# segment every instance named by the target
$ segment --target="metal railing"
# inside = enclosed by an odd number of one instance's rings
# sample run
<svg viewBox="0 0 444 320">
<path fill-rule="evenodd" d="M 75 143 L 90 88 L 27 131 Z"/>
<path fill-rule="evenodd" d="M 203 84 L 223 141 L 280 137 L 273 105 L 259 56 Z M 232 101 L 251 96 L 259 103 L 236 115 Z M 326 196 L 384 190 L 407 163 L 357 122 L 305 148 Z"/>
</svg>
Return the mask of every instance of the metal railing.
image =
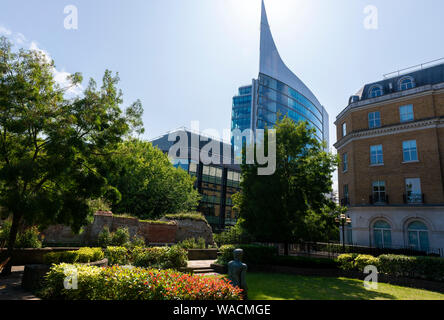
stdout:
<svg viewBox="0 0 444 320">
<path fill-rule="evenodd" d="M 401 76 L 402 75 L 410 73 L 414 71 L 422 70 L 426 67 L 431 67 L 440 64 L 444 62 L 444 58 L 439 58 L 441 59 L 438 59 L 427 62 L 421 64 L 406 68 L 402 69 L 386 74 L 383 75 L 384 79 L 387 79 Z"/>
</svg>

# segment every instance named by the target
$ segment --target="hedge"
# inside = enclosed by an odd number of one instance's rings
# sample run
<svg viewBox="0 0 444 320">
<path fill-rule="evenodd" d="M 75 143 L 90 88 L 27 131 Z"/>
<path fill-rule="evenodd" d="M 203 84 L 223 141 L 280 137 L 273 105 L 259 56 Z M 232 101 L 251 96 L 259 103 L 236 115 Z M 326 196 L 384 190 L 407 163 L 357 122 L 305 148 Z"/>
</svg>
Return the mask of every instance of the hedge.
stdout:
<svg viewBox="0 0 444 320">
<path fill-rule="evenodd" d="M 155 267 L 161 269 L 179 269 L 187 266 L 187 251 L 177 246 L 173 246 L 171 247 L 158 247 L 148 248 L 136 247 L 132 249 L 128 249 L 124 247 L 108 247 L 105 251 L 105 256 L 108 260 L 108 265 L 127 265 L 131 264 L 138 267 Z"/>
<path fill-rule="evenodd" d="M 338 261 L 334 259 L 324 258 L 306 257 L 300 256 L 277 256 L 273 258 L 271 265 L 300 268 L 328 269 L 338 269 Z"/>
<path fill-rule="evenodd" d="M 101 248 L 90 248 L 86 247 L 80 249 L 76 251 L 54 252 L 48 253 L 44 255 L 44 262 L 47 264 L 70 263 L 87 263 L 99 261 L 104 258 L 104 254 Z"/>
<path fill-rule="evenodd" d="M 43 289 L 39 294 L 43 299 L 72 300 L 197 300 L 241 300 L 241 294 L 242 290 L 231 285 L 228 280 L 216 277 L 206 277 L 181 273 L 170 270 L 157 270 L 132 267 L 122 267 L 118 266 L 101 268 L 92 266 L 62 264 L 53 266 L 47 275 Z M 78 290 L 64 289 L 65 278 L 76 274 Z"/>
<path fill-rule="evenodd" d="M 273 261 L 274 257 L 278 256 L 278 247 L 273 247 L 258 245 L 249 245 L 243 244 L 241 245 L 226 245 L 222 246 L 219 250 L 221 254 L 218 259 L 218 263 L 224 264 L 225 266 L 229 262 L 234 259 L 233 254 L 234 249 L 243 249 L 243 261 L 247 264 L 268 264 Z"/>
<path fill-rule="evenodd" d="M 435 281 L 444 281 L 444 259 L 433 257 L 424 257 L 422 256 L 414 257 L 399 255 L 382 255 L 378 257 L 375 257 L 367 255 L 345 254 L 338 257 L 338 261 L 342 269 L 346 271 L 363 271 L 364 267 L 368 265 L 373 265 L 377 267 L 380 273 L 386 274 L 391 276 L 400 277 L 406 277 L 423 279 Z"/>
<path fill-rule="evenodd" d="M 208 223 L 205 217 L 202 213 L 196 212 L 190 212 L 188 213 L 168 214 L 165 215 L 164 218 L 170 220 L 185 220 L 202 221 Z"/>
</svg>

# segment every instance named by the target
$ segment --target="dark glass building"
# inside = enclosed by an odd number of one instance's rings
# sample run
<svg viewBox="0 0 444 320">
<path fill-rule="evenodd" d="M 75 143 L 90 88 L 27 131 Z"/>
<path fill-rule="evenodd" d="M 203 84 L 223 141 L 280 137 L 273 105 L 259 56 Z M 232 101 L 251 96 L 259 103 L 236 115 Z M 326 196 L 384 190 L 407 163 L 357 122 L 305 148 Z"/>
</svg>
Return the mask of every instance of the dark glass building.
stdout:
<svg viewBox="0 0 444 320">
<path fill-rule="evenodd" d="M 285 115 L 297 122 L 306 120 L 311 127 L 316 129 L 316 137 L 321 141 L 326 141 L 329 145 L 329 116 L 325 109 L 310 90 L 283 62 L 277 49 L 271 33 L 264 4 L 262 1 L 261 33 L 260 38 L 260 69 L 258 79 L 253 80 L 252 85 L 244 86 L 239 89 L 238 95 L 233 97 L 232 116 L 232 130 L 237 129 L 243 130 L 250 129 L 254 132 L 258 129 L 272 128 L 278 120 L 278 114 L 282 119 Z"/>
<path fill-rule="evenodd" d="M 232 195 L 240 191 L 240 183 L 241 171 L 240 166 L 234 164 L 233 156 L 233 149 L 231 145 L 203 135 L 184 128 L 167 133 L 151 141 L 153 145 L 168 155 L 170 149 L 183 137 L 187 138 L 188 146 L 186 154 L 176 154 L 172 160 L 175 167 L 179 167 L 188 172 L 191 176 L 196 177 L 195 187 L 202 196 L 198 209 L 199 212 L 203 213 L 215 232 L 223 230 L 228 226 L 236 225 L 237 215 L 233 210 Z M 214 142 L 218 145 L 220 152 L 213 151 L 213 155 L 219 159 L 219 164 L 212 164 L 208 165 L 204 164 L 200 161 L 193 160 L 193 151 L 201 151 L 204 146 Z M 176 141 L 169 141 L 169 135 L 176 136 Z M 198 142 L 198 149 L 193 146 L 193 139 Z"/>
</svg>

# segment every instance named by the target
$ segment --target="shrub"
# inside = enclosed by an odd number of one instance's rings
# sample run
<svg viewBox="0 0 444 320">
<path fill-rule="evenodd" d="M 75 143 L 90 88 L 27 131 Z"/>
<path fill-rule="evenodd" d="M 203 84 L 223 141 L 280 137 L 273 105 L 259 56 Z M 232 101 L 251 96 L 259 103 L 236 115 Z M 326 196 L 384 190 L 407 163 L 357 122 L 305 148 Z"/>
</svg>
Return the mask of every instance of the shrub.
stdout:
<svg viewBox="0 0 444 320">
<path fill-rule="evenodd" d="M 215 277 L 205 277 L 166 270 L 161 271 L 138 268 L 118 267 L 110 267 L 102 268 L 90 266 L 83 266 L 60 264 L 52 267 L 46 278 L 44 289 L 39 293 L 44 299 L 81 300 L 240 300 L 242 290 L 231 285 L 228 280 Z M 78 282 L 78 290 L 66 290 L 63 285 L 64 279 L 74 272 L 77 272 Z"/>
<path fill-rule="evenodd" d="M 334 269 L 338 268 L 338 263 L 335 259 L 323 258 L 306 257 L 298 256 L 277 256 L 273 258 L 272 263 L 273 265 L 282 266 L 301 268 L 329 269 Z"/>
<path fill-rule="evenodd" d="M 40 240 L 40 232 L 36 226 L 32 226 L 24 230 L 25 231 L 18 232 L 15 244 L 15 248 L 42 248 L 42 243 Z M 11 221 L 7 220 L 3 224 L 0 230 L 0 247 L 7 246 L 9 239 L 10 229 L 12 224 Z"/>
<path fill-rule="evenodd" d="M 444 281 L 444 259 L 433 257 L 412 257 L 396 255 L 382 255 L 379 257 L 380 263 L 380 272 L 396 276 L 405 277 L 411 277 L 424 279 L 438 281 Z"/>
<path fill-rule="evenodd" d="M 164 216 L 165 219 L 170 220 L 186 220 L 203 221 L 207 223 L 208 223 L 205 217 L 202 213 L 196 212 L 191 212 L 187 213 L 169 214 L 168 214 Z"/>
<path fill-rule="evenodd" d="M 177 244 L 180 247 L 186 249 L 205 249 L 206 247 L 206 243 L 204 238 L 200 237 L 199 239 L 198 237 L 197 243 L 195 238 L 192 238 L 184 240 Z"/>
<path fill-rule="evenodd" d="M 363 272 L 366 266 L 372 265 L 377 267 L 378 269 L 379 265 L 379 259 L 370 255 L 358 255 L 354 260 L 354 268 L 359 271 L 362 272 Z"/>
<path fill-rule="evenodd" d="M 110 245 L 111 245 L 112 237 L 112 236 L 109 230 L 108 226 L 104 226 L 103 230 L 102 230 L 98 236 L 98 245 L 103 248 L 105 248 Z"/>
<path fill-rule="evenodd" d="M 339 266 L 342 270 L 346 271 L 350 271 L 355 269 L 354 261 L 358 254 L 341 254 L 337 259 Z"/>
<path fill-rule="evenodd" d="M 118 228 L 112 235 L 111 244 L 114 246 L 122 246 L 127 245 L 130 240 L 130 236 L 128 228 Z"/>
<path fill-rule="evenodd" d="M 143 237 L 135 235 L 131 240 L 130 244 L 130 248 L 141 247 L 145 247 L 146 245 L 145 239 Z"/>
<path fill-rule="evenodd" d="M 243 262 L 253 264 L 267 264 L 272 263 L 273 259 L 278 255 L 278 247 L 273 247 L 258 245 L 244 245 L 228 245 L 222 246 L 219 250 L 221 254 L 218 259 L 218 263 L 224 264 L 225 265 L 233 259 L 233 251 L 238 248 L 244 250 L 243 258 Z"/>
<path fill-rule="evenodd" d="M 187 266 L 187 251 L 184 249 L 177 246 L 173 246 L 169 248 L 167 247 L 162 247 L 148 248 L 141 250 L 137 252 L 133 252 L 133 262 L 135 266 L 148 268 L 149 267 L 155 267 L 161 269 L 174 269 L 179 270 L 179 269 Z"/>
<path fill-rule="evenodd" d="M 44 255 L 44 262 L 47 264 L 72 263 L 87 263 L 99 261 L 104 258 L 104 254 L 101 248 L 85 248 L 80 249 L 76 251 L 52 252 Z"/>
<path fill-rule="evenodd" d="M 214 240 L 219 247 L 224 245 L 235 244 L 240 244 L 238 243 L 246 244 L 252 242 L 253 238 L 253 237 L 246 232 L 240 225 L 241 220 L 239 219 L 235 226 L 231 227 L 227 230 L 219 234 L 213 234 Z"/>
<path fill-rule="evenodd" d="M 105 249 L 105 256 L 108 260 L 108 264 L 111 265 L 126 265 L 130 263 L 130 257 L 127 248 L 123 247 L 110 246 Z"/>
</svg>

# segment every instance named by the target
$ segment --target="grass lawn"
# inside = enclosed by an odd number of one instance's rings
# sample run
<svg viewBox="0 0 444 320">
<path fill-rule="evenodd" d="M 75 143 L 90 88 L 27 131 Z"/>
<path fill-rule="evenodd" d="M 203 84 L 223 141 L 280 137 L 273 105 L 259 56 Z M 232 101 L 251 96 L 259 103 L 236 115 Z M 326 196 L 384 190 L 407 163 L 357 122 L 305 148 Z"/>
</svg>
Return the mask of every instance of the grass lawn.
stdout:
<svg viewBox="0 0 444 320">
<path fill-rule="evenodd" d="M 437 293 L 424 290 L 401 287 L 383 283 L 379 283 L 378 290 L 374 291 L 368 290 L 364 287 L 363 281 L 354 279 L 326 277 L 310 277 L 294 275 L 280 274 L 254 273 L 247 273 L 247 281 L 249 289 L 248 298 L 252 300 L 444 300 L 444 294 Z"/>
</svg>

